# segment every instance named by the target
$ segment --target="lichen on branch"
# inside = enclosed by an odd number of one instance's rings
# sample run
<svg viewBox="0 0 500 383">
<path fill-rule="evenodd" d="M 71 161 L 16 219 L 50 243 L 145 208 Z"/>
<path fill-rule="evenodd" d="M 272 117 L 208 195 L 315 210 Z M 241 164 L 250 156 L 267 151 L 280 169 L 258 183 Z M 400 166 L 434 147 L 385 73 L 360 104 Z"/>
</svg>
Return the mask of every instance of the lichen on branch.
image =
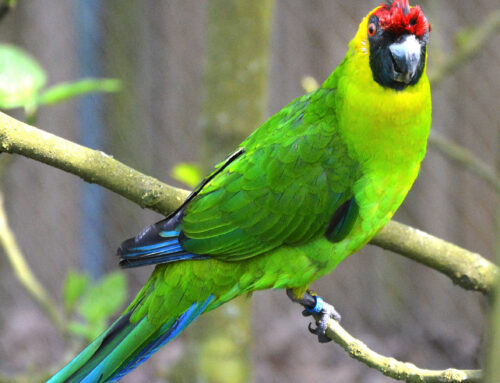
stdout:
<svg viewBox="0 0 500 383">
<path fill-rule="evenodd" d="M 158 180 L 127 166 L 101 151 L 93 150 L 21 122 L 5 114 L 0 112 L 0 152 L 15 153 L 55 167 L 78 176 L 90 183 L 98 184 L 136 203 L 142 207 L 151 209 L 165 215 L 175 209 L 188 195 L 187 191 L 166 185 Z"/>
<path fill-rule="evenodd" d="M 332 319 L 329 323 L 325 334 L 344 349 L 350 356 L 359 361 L 391 378 L 409 383 L 479 383 L 483 373 L 479 370 L 459 370 L 450 368 L 445 370 L 435 370 L 421 369 L 411 363 L 399 361 L 391 357 L 384 356 L 372 350 L 364 343 L 353 337 L 336 321 Z"/>
<path fill-rule="evenodd" d="M 467 290 L 479 291 L 486 295 L 490 295 L 493 291 L 498 277 L 498 267 L 480 255 L 469 251 L 419 230 L 391 220 L 369 243 L 392 251 L 423 264 L 448 276 L 454 283 Z"/>
</svg>

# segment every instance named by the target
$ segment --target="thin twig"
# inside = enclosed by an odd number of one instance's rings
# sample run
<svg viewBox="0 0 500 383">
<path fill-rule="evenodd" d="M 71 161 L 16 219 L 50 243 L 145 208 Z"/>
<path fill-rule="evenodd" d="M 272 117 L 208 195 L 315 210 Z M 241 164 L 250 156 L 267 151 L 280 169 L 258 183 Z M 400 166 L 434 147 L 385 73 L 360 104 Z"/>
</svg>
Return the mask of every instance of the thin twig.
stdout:
<svg viewBox="0 0 500 383">
<path fill-rule="evenodd" d="M 55 302 L 51 299 L 42 285 L 31 270 L 24 256 L 21 251 L 14 235 L 8 224 L 6 213 L 3 200 L 3 194 L 0 190 L 0 244 L 14 271 L 16 277 L 22 286 L 30 295 L 33 299 L 52 321 L 56 328 L 63 336 L 67 333 L 64 319 L 59 311 Z"/>
<path fill-rule="evenodd" d="M 483 47 L 486 43 L 500 28 L 500 9 L 489 15 L 477 28 L 465 31 L 462 31 L 457 34 L 457 38 L 463 37 L 459 42 L 457 49 L 450 55 L 439 65 L 435 65 L 429 73 L 429 79 L 432 86 L 436 86 L 446 78 L 451 73 L 458 69 L 464 63 L 476 55 Z"/>
<path fill-rule="evenodd" d="M 482 374 L 481 370 L 459 370 L 455 369 L 437 370 L 433 370 L 421 369 L 410 363 L 399 361 L 391 357 L 384 356 L 372 350 L 365 344 L 361 341 L 353 337 L 335 320 L 330 320 L 325 334 L 344 349 L 353 358 L 379 371 L 385 375 L 394 379 L 412 383 L 475 383 L 480 382 Z"/>
<path fill-rule="evenodd" d="M 492 185 L 499 194 L 500 192 L 500 178 L 493 168 L 477 157 L 471 152 L 465 148 L 453 142 L 434 130 L 432 130 L 429 139 L 429 143 L 439 151 L 451 159 L 472 172 Z"/>
</svg>

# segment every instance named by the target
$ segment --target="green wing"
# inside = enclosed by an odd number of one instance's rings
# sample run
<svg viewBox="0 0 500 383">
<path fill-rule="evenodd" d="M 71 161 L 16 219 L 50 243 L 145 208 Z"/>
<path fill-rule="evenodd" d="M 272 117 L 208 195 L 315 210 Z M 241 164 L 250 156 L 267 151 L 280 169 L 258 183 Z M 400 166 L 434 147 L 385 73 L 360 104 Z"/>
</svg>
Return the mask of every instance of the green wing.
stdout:
<svg viewBox="0 0 500 383">
<path fill-rule="evenodd" d="M 332 216 L 339 206 L 352 197 L 351 187 L 356 176 L 357 163 L 348 156 L 346 148 L 336 128 L 335 105 L 328 106 L 327 101 L 334 90 L 320 89 L 294 101 L 262 126 L 240 145 L 244 151 L 210 179 L 192 199 L 186 208 L 182 222 L 182 245 L 185 250 L 195 254 L 206 254 L 222 260 L 237 260 L 251 257 L 283 245 L 299 245 L 324 234 Z"/>
</svg>

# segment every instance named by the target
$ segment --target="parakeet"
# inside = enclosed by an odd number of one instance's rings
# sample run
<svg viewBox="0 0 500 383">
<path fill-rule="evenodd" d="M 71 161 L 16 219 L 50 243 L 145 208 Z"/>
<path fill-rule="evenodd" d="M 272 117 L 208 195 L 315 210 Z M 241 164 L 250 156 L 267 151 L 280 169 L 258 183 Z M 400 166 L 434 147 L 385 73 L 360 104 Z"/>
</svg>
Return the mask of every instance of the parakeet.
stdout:
<svg viewBox="0 0 500 383">
<path fill-rule="evenodd" d="M 116 382 L 186 328 L 195 318 L 242 294 L 257 290 L 286 288 L 290 297 L 329 319 L 336 316 L 333 308 L 306 291 L 310 283 L 336 267 L 344 258 L 360 249 L 388 222 L 402 202 L 416 178 L 425 152 L 431 121 L 431 98 L 429 82 L 426 74 L 427 50 L 431 27 L 419 5 L 411 7 L 408 0 L 393 0 L 378 6 L 363 19 L 343 61 L 318 89 L 293 101 L 256 130 L 196 188 L 178 209 L 165 219 L 146 228 L 135 237 L 124 242 L 118 250 L 122 266 L 126 268 L 157 264 L 149 280 L 128 308 L 109 328 L 48 382 Z M 323 320 L 317 331 L 321 341 L 325 328 Z"/>
</svg>

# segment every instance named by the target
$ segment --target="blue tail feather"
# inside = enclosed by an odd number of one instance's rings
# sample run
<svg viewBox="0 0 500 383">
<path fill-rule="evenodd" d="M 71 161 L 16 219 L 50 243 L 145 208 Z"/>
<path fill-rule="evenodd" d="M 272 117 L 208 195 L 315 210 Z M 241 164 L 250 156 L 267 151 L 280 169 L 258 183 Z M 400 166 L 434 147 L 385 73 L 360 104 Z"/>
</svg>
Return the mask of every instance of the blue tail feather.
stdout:
<svg viewBox="0 0 500 383">
<path fill-rule="evenodd" d="M 168 326 L 164 326 L 161 331 L 163 335 L 161 335 L 151 342 L 127 365 L 109 382 L 113 382 L 118 380 L 143 363 L 154 353 L 160 348 L 178 335 L 195 319 L 201 314 L 212 300 L 215 297 L 211 294 L 208 299 L 200 303 L 193 303 L 188 310 L 183 313 L 174 323 Z"/>
<path fill-rule="evenodd" d="M 160 254 L 170 253 L 174 253 L 178 251 L 183 250 L 178 240 L 169 241 L 165 244 L 161 243 L 156 244 L 154 248 L 144 249 L 144 248 L 148 247 L 152 247 L 153 245 L 148 246 L 144 246 L 143 250 L 139 250 L 140 248 L 129 249 L 129 252 L 121 255 L 122 258 L 132 258 L 137 257 L 150 256 Z"/>
<path fill-rule="evenodd" d="M 71 382 L 88 383 L 96 383 L 115 382 L 143 363 L 156 351 L 179 334 L 195 319 L 200 316 L 214 298 L 211 294 L 207 299 L 194 303 L 176 319 L 172 319 L 159 328 L 153 327 L 146 317 L 133 325 L 130 321 L 131 312 L 118 319 L 109 330 L 98 338 L 84 350 L 63 369 L 50 379 L 48 383 L 67 383 Z"/>
<path fill-rule="evenodd" d="M 148 251 L 164 247 L 170 245 L 174 244 L 178 244 L 178 241 L 176 237 L 171 237 L 176 239 L 174 239 L 170 241 L 162 242 L 150 245 L 142 246 L 134 248 L 128 249 L 132 252 L 135 251 L 139 252 L 140 251 Z M 175 235 L 178 236 L 179 232 Z"/>
<path fill-rule="evenodd" d="M 118 250 L 118 255 L 121 257 L 120 266 L 127 268 L 156 264 L 173 262 L 181 260 L 198 259 L 205 259 L 209 256 L 193 254 L 185 250 L 180 240 L 182 234 L 180 221 L 181 217 L 180 213 L 147 227 L 135 237 L 124 241 Z"/>
<path fill-rule="evenodd" d="M 160 236 L 165 238 L 176 237 L 180 234 L 179 233 L 178 231 L 162 231 L 158 233 Z"/>
<path fill-rule="evenodd" d="M 167 263 L 185 260 L 196 259 L 198 260 L 211 258 L 208 256 L 201 256 L 183 252 L 178 254 L 169 254 L 161 256 L 155 256 L 148 258 L 147 257 L 136 259 L 124 259 L 120 261 L 120 266 L 123 268 L 130 268 L 163 263 Z"/>
</svg>

